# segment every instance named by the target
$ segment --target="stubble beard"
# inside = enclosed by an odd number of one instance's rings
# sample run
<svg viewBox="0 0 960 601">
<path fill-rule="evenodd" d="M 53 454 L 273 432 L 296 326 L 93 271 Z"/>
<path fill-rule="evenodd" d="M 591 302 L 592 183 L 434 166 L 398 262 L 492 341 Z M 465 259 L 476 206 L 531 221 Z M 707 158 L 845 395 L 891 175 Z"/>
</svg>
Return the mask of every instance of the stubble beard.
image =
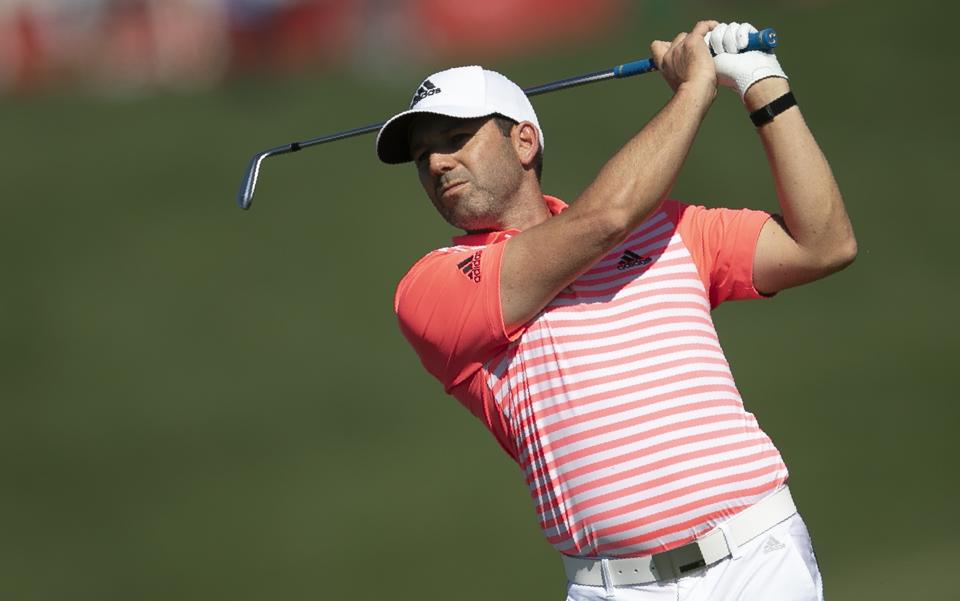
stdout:
<svg viewBox="0 0 960 601">
<path fill-rule="evenodd" d="M 501 209 L 491 191 L 478 186 L 474 181 L 470 181 L 467 186 L 469 190 L 458 198 L 450 205 L 442 205 L 438 207 L 442 216 L 448 223 L 457 228 L 466 231 L 477 231 L 498 229 Z"/>
<path fill-rule="evenodd" d="M 506 230 L 507 214 L 510 208 L 509 204 L 520 187 L 519 178 L 504 176 L 496 180 L 493 186 L 480 185 L 473 176 L 467 180 L 466 190 L 450 204 L 436 203 L 438 210 L 446 221 L 456 228 L 469 232 Z"/>
</svg>

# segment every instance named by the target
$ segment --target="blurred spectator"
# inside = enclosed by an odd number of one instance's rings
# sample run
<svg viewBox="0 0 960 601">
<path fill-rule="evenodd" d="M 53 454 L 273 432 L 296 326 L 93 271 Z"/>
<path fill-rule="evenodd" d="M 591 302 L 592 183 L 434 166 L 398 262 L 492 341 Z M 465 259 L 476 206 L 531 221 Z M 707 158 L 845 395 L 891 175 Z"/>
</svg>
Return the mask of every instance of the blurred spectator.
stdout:
<svg viewBox="0 0 960 601">
<path fill-rule="evenodd" d="M 321 62 L 329 62 L 347 57 L 352 44 L 359 36 L 363 26 L 362 15 L 364 0 L 228 0 L 232 37 L 234 67 L 239 70 L 254 69 L 291 71 Z"/>
<path fill-rule="evenodd" d="M 137 90 L 161 87 L 192 87 L 216 83 L 224 75 L 229 55 L 229 46 L 225 0 L 0 0 L 0 87 L 22 92 L 31 92 L 57 83 L 70 82 L 87 83 L 110 90 Z"/>
<path fill-rule="evenodd" d="M 316 66 L 352 62 L 365 71 L 389 72 L 396 64 L 411 64 L 424 59 L 477 60 L 525 51 L 544 44 L 577 42 L 607 30 L 625 10 L 627 0 L 0 0 L 0 91 L 32 92 L 63 83 L 75 83 L 113 92 L 147 92 L 157 89 L 201 88 L 217 84 L 231 71 L 288 72 Z"/>
<path fill-rule="evenodd" d="M 610 27 L 622 11 L 625 0 L 416 0 L 412 3 L 420 28 L 417 38 L 432 52 L 458 56 L 501 55 L 525 51 L 553 42 L 579 42 Z"/>
<path fill-rule="evenodd" d="M 0 0 L 0 89 L 31 90 L 41 85 L 47 74 L 45 72 L 47 63 L 46 42 L 47 32 L 43 30 L 46 19 L 47 2 L 40 1 L 30 2 L 23 0 Z"/>
<path fill-rule="evenodd" d="M 105 11 L 101 19 L 101 37 L 93 58 L 97 82 L 103 86 L 125 89 L 205 87 L 219 82 L 225 74 L 229 55 L 226 9 L 222 0 L 102 0 Z"/>
</svg>

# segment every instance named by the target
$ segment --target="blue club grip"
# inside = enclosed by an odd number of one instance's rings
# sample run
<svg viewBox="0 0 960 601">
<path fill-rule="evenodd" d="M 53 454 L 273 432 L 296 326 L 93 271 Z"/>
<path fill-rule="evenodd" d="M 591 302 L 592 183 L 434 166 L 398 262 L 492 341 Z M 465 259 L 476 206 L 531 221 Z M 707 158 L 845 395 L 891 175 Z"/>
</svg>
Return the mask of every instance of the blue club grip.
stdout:
<svg viewBox="0 0 960 601">
<path fill-rule="evenodd" d="M 647 58 L 619 65 L 613 68 L 614 77 L 621 78 L 646 73 L 655 70 L 656 67 L 652 59 Z"/>
<path fill-rule="evenodd" d="M 777 32 L 772 28 L 767 28 L 760 31 L 749 34 L 747 45 L 743 52 L 758 50 L 767 52 L 771 52 L 778 45 Z M 618 65 L 612 69 L 614 78 L 622 78 L 645 73 L 656 70 L 656 67 L 652 59 L 644 59 Z"/>
<path fill-rule="evenodd" d="M 757 50 L 769 52 L 773 50 L 778 45 L 777 36 L 777 32 L 772 28 L 767 28 L 754 33 L 749 34 L 747 47 L 743 51 L 750 51 Z"/>
</svg>

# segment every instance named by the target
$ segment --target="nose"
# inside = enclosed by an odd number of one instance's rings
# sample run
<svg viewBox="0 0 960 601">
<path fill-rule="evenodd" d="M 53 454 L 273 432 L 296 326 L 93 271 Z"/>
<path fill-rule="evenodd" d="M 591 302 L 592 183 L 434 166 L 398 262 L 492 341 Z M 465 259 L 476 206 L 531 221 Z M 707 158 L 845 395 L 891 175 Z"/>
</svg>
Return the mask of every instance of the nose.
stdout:
<svg viewBox="0 0 960 601">
<path fill-rule="evenodd" d="M 454 168 L 456 163 L 455 158 L 452 153 L 432 152 L 429 157 L 429 169 L 431 174 L 435 176 L 440 176 Z"/>
</svg>

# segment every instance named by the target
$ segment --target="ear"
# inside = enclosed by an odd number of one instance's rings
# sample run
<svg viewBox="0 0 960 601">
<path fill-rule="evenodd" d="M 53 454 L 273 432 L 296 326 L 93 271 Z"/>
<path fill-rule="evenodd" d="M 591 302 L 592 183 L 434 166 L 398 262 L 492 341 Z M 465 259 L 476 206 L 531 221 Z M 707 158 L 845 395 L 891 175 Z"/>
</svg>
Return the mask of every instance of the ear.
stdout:
<svg viewBox="0 0 960 601">
<path fill-rule="evenodd" d="M 511 139 L 516 152 L 521 163 L 525 168 L 532 168 L 534 163 L 535 158 L 540 149 L 539 136 L 535 125 L 528 121 L 523 121 L 513 127 L 511 133 Z"/>
</svg>

